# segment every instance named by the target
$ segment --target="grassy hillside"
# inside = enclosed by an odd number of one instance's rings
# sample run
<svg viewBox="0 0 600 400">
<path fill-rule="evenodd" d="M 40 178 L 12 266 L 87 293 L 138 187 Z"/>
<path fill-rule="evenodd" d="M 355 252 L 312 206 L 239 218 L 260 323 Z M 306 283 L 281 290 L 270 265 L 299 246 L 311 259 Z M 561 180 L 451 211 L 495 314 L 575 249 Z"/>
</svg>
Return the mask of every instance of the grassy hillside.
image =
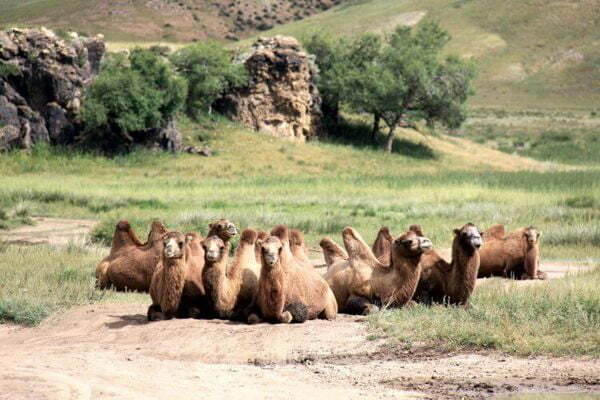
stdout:
<svg viewBox="0 0 600 400">
<path fill-rule="evenodd" d="M 357 32 L 389 30 L 401 23 L 412 25 L 425 19 L 435 19 L 454 36 L 446 51 L 476 58 L 480 67 L 480 75 L 476 83 L 477 93 L 470 104 L 477 107 L 498 107 L 512 110 L 550 108 L 595 110 L 599 107 L 598 92 L 600 77 L 600 42 L 597 34 L 600 30 L 599 8 L 597 0 L 531 0 L 527 1 L 515 0 L 498 1 L 492 0 L 373 0 L 350 3 L 304 20 L 275 28 L 270 32 L 300 36 L 317 31 L 327 32 L 334 35 L 351 35 Z"/>
<path fill-rule="evenodd" d="M 78 0 L 4 0 L 0 5 L 0 25 L 9 26 L 14 24 L 43 25 L 62 30 L 74 29 L 88 33 L 102 32 L 114 43 L 112 49 L 147 41 L 178 42 L 209 37 L 222 38 L 232 32 L 241 37 L 252 35 L 257 30 L 249 26 L 238 32 L 236 26 L 238 15 L 250 16 L 254 23 L 267 20 L 277 25 L 277 18 L 284 24 L 262 34 L 287 34 L 300 37 L 319 30 L 336 35 L 349 35 L 366 31 L 382 32 L 391 30 L 398 24 L 414 25 L 425 19 L 437 19 L 454 37 L 447 50 L 477 59 L 480 66 L 480 75 L 476 83 L 477 93 L 471 102 L 473 107 L 489 107 L 513 110 L 528 109 L 560 109 L 598 111 L 598 83 L 600 79 L 600 42 L 597 33 L 600 29 L 600 18 L 597 0 L 505 0 L 363 0 L 343 1 L 341 5 L 322 12 L 313 0 L 302 2 L 299 10 L 289 10 L 286 2 L 249 0 L 215 3 L 204 0 L 137 0 L 125 2 Z M 319 13 L 308 18 L 300 10 Z M 300 21 L 287 22 L 302 17 Z"/>
</svg>

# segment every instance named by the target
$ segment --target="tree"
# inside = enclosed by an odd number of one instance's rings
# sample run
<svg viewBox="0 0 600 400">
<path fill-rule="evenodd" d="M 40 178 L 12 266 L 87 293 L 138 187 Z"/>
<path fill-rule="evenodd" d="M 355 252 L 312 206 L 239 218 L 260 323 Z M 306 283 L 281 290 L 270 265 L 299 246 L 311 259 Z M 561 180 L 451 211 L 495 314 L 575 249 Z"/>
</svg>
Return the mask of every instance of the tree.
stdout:
<svg viewBox="0 0 600 400">
<path fill-rule="evenodd" d="M 384 37 L 366 33 L 349 42 L 339 41 L 326 47 L 330 52 L 336 49 L 340 55 L 332 56 L 326 52 L 327 62 L 318 62 L 324 82 L 320 81 L 319 88 L 330 96 L 334 95 L 339 104 L 346 104 L 355 112 L 371 114 L 373 118 L 372 136 L 375 141 L 381 120 L 388 126 L 388 133 L 383 148 L 391 153 L 397 127 L 401 125 L 413 126 L 418 120 L 424 120 L 432 127 L 436 121 L 453 128 L 460 126 L 465 117 L 465 102 L 472 93 L 471 82 L 475 75 L 473 65 L 454 56 L 441 60 L 441 51 L 451 37 L 434 22 L 428 22 L 415 31 L 405 27 L 399 27 L 391 34 Z M 311 43 L 320 43 L 314 37 Z"/>
<path fill-rule="evenodd" d="M 196 117 L 201 113 L 206 112 L 210 113 L 212 109 L 212 104 L 223 94 L 246 84 L 249 79 L 244 64 L 233 64 L 231 52 L 214 42 L 203 42 L 184 47 L 171 56 L 171 61 L 179 73 L 183 75 L 188 82 L 189 90 L 186 102 L 186 110 L 191 116 Z"/>
<path fill-rule="evenodd" d="M 340 103 L 342 99 L 342 92 L 344 87 L 343 76 L 347 61 L 348 42 L 344 39 L 335 40 L 329 36 L 314 34 L 303 41 L 303 45 L 307 51 L 315 56 L 315 62 L 319 71 L 317 82 L 322 101 L 322 111 L 324 116 L 328 121 L 337 122 L 339 114 Z"/>
<path fill-rule="evenodd" d="M 153 130 L 166 126 L 182 106 L 186 97 L 187 87 L 185 80 L 175 74 L 167 60 L 152 52 L 141 49 L 134 49 L 129 56 L 117 55 L 112 57 L 104 64 L 100 73 L 88 89 L 81 114 L 84 125 L 84 130 L 81 141 L 99 146 L 108 151 L 127 149 L 137 142 L 143 142 L 148 134 Z"/>
</svg>

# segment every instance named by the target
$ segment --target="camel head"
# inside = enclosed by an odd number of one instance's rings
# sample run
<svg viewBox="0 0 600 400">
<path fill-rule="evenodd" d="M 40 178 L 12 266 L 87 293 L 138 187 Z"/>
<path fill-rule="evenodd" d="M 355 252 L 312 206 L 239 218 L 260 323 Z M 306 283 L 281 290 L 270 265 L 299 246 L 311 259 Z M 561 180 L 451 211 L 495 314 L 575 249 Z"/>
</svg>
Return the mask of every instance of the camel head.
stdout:
<svg viewBox="0 0 600 400">
<path fill-rule="evenodd" d="M 283 243 L 277 236 L 271 236 L 266 239 L 261 241 L 261 258 L 263 266 L 272 268 L 278 263 L 282 255 L 283 247 Z"/>
<path fill-rule="evenodd" d="M 225 254 L 226 248 L 224 241 L 218 235 L 214 235 L 205 239 L 202 243 L 205 253 L 205 257 L 206 261 L 211 262 L 215 262 L 220 261 Z"/>
<path fill-rule="evenodd" d="M 208 236 L 217 235 L 224 240 L 228 240 L 232 238 L 238 234 L 238 228 L 231 222 L 225 219 L 221 219 L 209 224 L 209 232 Z"/>
<path fill-rule="evenodd" d="M 528 245 L 533 246 L 537 244 L 542 234 L 542 233 L 535 228 L 531 226 L 529 227 L 524 229 L 523 233 L 523 237 L 527 240 Z"/>
<path fill-rule="evenodd" d="M 468 249 L 474 250 L 478 249 L 483 245 L 483 241 L 482 234 L 476 226 L 471 223 L 466 223 L 463 227 L 458 229 L 454 229 L 455 236 L 455 240 L 458 240 L 458 242 L 463 248 Z"/>
<path fill-rule="evenodd" d="M 394 240 L 392 248 L 392 256 L 398 255 L 410 258 L 419 257 L 433 248 L 432 242 L 429 238 L 418 235 L 414 230 L 408 230 L 408 231 Z"/>
<path fill-rule="evenodd" d="M 178 259 L 182 258 L 185 254 L 185 247 L 188 242 L 188 240 L 185 235 L 179 232 L 167 232 L 163 237 L 163 242 L 164 246 L 163 253 L 165 259 Z"/>
</svg>

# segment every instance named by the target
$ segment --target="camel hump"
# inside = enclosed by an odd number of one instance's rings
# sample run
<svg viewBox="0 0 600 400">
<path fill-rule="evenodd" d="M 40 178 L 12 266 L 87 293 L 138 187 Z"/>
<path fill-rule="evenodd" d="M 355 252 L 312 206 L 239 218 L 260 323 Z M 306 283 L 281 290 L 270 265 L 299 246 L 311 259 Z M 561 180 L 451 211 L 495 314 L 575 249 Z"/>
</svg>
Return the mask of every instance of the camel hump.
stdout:
<svg viewBox="0 0 600 400">
<path fill-rule="evenodd" d="M 131 228 L 131 226 L 129 222 L 125 220 L 122 220 L 118 222 L 116 226 L 116 229 L 120 231 L 129 231 Z"/>
<path fill-rule="evenodd" d="M 414 232 L 419 236 L 425 236 L 423 233 L 422 227 L 418 224 L 412 224 L 411 226 L 410 224 L 409 230 Z"/>
<path fill-rule="evenodd" d="M 503 239 L 506 235 L 506 233 L 505 228 L 503 224 L 495 224 L 487 229 L 484 233 L 484 238 L 488 238 Z"/>
<path fill-rule="evenodd" d="M 390 227 L 384 226 L 379 229 L 377 237 L 381 236 L 391 241 L 393 238 L 389 228 Z"/>
<path fill-rule="evenodd" d="M 275 236 L 283 242 L 289 242 L 289 230 L 287 226 L 283 225 L 278 225 L 271 230 L 271 236 Z"/>
<path fill-rule="evenodd" d="M 258 237 L 258 233 L 256 230 L 248 228 L 243 231 L 241 235 L 240 241 L 249 244 L 254 245 Z"/>
<path fill-rule="evenodd" d="M 296 229 L 292 229 L 291 231 L 290 229 L 290 241 L 296 245 L 300 245 L 304 244 L 304 237 L 301 231 L 300 231 Z"/>
</svg>

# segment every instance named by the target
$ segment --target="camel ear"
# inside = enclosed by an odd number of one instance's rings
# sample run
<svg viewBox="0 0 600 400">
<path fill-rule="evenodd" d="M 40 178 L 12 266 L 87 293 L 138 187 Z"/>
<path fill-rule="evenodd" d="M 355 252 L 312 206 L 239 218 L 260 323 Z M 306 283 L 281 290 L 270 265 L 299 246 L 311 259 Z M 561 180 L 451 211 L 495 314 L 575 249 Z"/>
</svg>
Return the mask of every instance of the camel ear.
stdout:
<svg viewBox="0 0 600 400">
<path fill-rule="evenodd" d="M 459 235 L 461 230 L 459 229 L 454 229 L 453 231 L 455 235 Z"/>
</svg>

